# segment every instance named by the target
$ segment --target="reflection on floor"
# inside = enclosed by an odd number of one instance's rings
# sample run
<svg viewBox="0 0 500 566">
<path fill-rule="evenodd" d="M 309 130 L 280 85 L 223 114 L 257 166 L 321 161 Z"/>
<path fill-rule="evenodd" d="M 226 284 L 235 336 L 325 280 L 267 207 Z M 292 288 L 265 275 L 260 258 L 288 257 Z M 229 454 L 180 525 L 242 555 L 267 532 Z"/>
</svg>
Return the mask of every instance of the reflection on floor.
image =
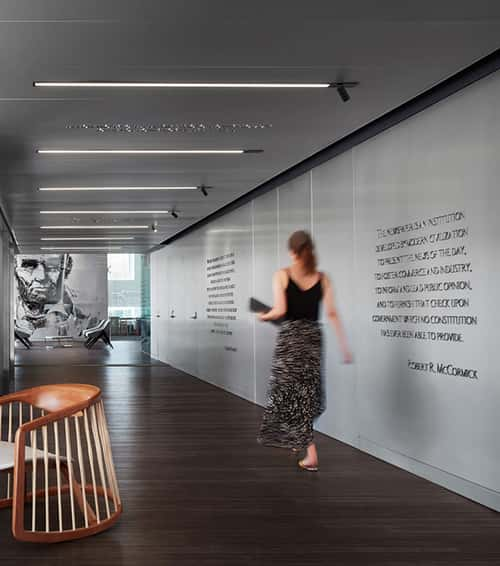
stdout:
<svg viewBox="0 0 500 566">
<path fill-rule="evenodd" d="M 148 365 L 160 363 L 141 351 L 141 342 L 137 340 L 114 340 L 112 349 L 99 342 L 90 350 L 84 347 L 82 342 L 74 342 L 71 347 L 53 346 L 41 343 L 35 344 L 31 351 L 21 347 L 16 349 L 15 356 L 15 366 L 35 366 L 40 365 L 44 366 L 63 365 Z"/>
<path fill-rule="evenodd" d="M 163 365 L 147 367 L 36 367 L 31 365 L 16 368 L 16 388 L 68 381 L 94 383 L 103 389 L 124 508 L 123 520 L 111 530 L 87 540 L 49 546 L 16 543 L 10 535 L 10 510 L 0 510 L 1 566 L 78 565 L 272 566 L 317 565 L 340 566 L 479 566 L 500 564 L 500 515 L 325 436 L 318 436 L 321 471 L 315 475 L 298 469 L 292 453 L 260 447 L 255 441 L 261 408 Z"/>
</svg>

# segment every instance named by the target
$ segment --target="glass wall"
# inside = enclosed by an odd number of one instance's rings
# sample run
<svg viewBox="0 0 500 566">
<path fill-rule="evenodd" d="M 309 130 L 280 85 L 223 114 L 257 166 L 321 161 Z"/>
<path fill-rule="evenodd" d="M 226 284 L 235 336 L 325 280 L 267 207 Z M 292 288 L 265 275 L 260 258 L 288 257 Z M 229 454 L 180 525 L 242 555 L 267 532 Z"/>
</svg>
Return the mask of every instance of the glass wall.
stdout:
<svg viewBox="0 0 500 566">
<path fill-rule="evenodd" d="M 13 347 L 14 343 L 11 329 L 13 317 L 12 314 L 12 301 L 11 301 L 13 286 L 12 265 L 13 267 L 13 250 L 10 235 L 0 215 L 0 394 L 8 391 L 9 387 L 13 357 Z"/>
<path fill-rule="evenodd" d="M 149 353 L 150 317 L 150 273 L 149 256 L 142 254 L 108 254 L 108 315 L 111 320 L 111 334 L 114 339 L 142 340 L 142 351 Z"/>
</svg>

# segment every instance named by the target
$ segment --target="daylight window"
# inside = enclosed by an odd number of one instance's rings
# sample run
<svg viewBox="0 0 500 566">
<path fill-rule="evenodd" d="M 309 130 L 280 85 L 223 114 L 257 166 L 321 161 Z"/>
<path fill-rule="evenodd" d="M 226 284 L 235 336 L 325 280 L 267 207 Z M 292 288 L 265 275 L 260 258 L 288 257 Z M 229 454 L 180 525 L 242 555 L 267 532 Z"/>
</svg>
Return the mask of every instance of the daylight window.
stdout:
<svg viewBox="0 0 500 566">
<path fill-rule="evenodd" d="M 135 279 L 135 254 L 108 254 L 108 280 L 123 281 L 130 281 Z"/>
</svg>

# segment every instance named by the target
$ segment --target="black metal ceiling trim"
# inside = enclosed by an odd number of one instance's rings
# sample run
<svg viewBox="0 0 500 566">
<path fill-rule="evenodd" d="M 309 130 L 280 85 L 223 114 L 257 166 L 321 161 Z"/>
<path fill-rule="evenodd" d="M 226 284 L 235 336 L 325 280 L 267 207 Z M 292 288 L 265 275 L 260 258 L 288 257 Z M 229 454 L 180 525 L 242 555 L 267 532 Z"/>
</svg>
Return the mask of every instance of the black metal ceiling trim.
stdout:
<svg viewBox="0 0 500 566">
<path fill-rule="evenodd" d="M 284 184 L 341 154 L 391 128 L 489 75 L 500 70 L 500 48 L 493 52 L 412 99 L 330 145 L 293 166 L 260 185 L 163 241 L 159 246 L 154 247 L 151 251 L 155 251 L 166 245 L 170 244 L 212 221 L 232 211 L 279 186 Z"/>
</svg>

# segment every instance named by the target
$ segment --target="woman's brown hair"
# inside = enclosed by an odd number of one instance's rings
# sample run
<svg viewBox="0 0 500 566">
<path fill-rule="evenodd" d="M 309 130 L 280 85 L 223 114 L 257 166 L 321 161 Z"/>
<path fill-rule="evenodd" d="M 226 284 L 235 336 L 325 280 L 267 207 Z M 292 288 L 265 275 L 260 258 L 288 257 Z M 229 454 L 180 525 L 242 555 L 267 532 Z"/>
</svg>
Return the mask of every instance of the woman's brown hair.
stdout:
<svg viewBox="0 0 500 566">
<path fill-rule="evenodd" d="M 308 232 L 301 230 L 295 232 L 289 237 L 288 244 L 288 248 L 299 257 L 302 262 L 307 273 L 312 273 L 316 271 L 317 261 L 315 253 L 313 240 Z"/>
</svg>

